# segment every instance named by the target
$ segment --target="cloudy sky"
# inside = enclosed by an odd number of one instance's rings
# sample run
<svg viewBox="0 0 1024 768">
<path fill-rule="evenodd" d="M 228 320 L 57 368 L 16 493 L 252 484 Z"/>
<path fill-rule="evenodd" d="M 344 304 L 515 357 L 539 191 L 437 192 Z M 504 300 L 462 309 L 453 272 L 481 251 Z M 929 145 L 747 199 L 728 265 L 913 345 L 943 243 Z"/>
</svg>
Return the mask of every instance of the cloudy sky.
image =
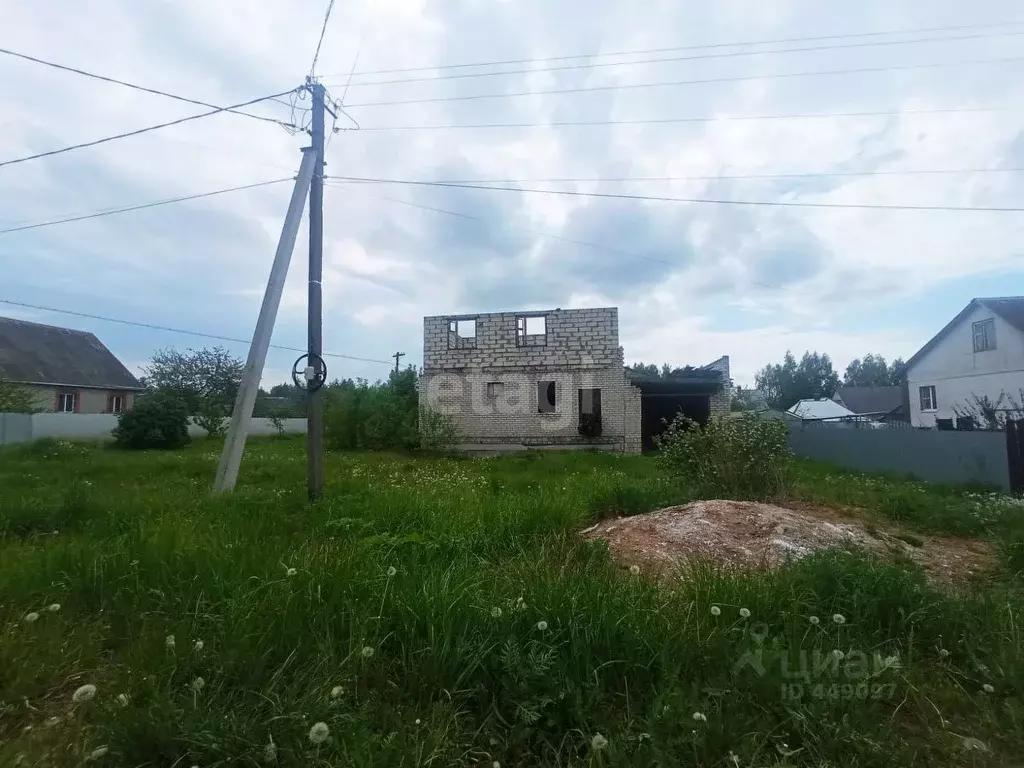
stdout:
<svg viewBox="0 0 1024 768">
<path fill-rule="evenodd" d="M 330 182 L 325 191 L 324 347 L 329 352 L 386 361 L 398 349 L 419 363 L 423 314 L 618 305 L 626 360 L 698 365 L 728 353 L 740 384 L 788 349 L 828 351 L 839 367 L 867 352 L 909 357 L 972 297 L 1024 293 L 1024 213 L 878 210 L 649 201 L 522 192 L 529 189 L 727 201 L 990 207 L 1024 207 L 1024 144 L 1024 16 L 1011 0 L 864 0 L 854 4 L 803 0 L 650 0 L 642 5 L 606 0 L 350 0 L 335 5 L 316 71 L 345 110 L 330 141 L 327 174 L 364 178 L 431 181 L 496 181 L 520 191 Z M 250 337 L 290 191 L 285 183 L 180 204 L 0 235 L 0 298 L 240 338 Z M 232 104 L 297 87 L 309 71 L 327 0 L 34 0 L 0 0 L 0 47 L 217 104 Z M 296 169 L 304 139 L 270 123 L 225 113 L 108 144 L 0 168 L 0 228 L 288 177 Z M 0 162 L 197 113 L 205 110 L 0 54 Z M 0 304 L 0 314 L 92 330 L 133 369 L 158 347 L 203 346 L 203 339 Z M 301 229 L 274 343 L 305 346 L 306 227 Z M 385 364 L 328 358 L 331 376 L 386 375 Z M 283 120 L 307 120 L 305 103 L 260 103 L 252 111 Z M 285 380 L 295 353 L 271 350 L 265 384 Z M 445 65 L 516 60 L 503 66 L 430 69 Z M 243 357 L 245 344 L 226 344 Z"/>
</svg>

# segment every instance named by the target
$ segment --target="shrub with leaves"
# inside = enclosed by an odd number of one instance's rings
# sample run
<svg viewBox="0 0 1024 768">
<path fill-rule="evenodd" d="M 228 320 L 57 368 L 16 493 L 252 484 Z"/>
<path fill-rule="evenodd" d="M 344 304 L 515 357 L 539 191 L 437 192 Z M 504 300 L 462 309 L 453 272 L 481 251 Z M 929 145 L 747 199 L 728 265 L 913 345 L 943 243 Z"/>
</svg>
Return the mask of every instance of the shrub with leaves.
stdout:
<svg viewBox="0 0 1024 768">
<path fill-rule="evenodd" d="M 225 418 L 229 413 L 228 408 L 220 399 L 208 397 L 201 401 L 198 412 L 195 417 L 195 423 L 212 437 L 216 437 L 224 435 L 227 429 Z"/>
<path fill-rule="evenodd" d="M 388 381 L 370 384 L 364 380 L 338 382 L 330 386 L 326 396 L 325 419 L 326 437 L 332 447 L 343 450 L 391 450 L 414 451 L 421 448 L 432 451 L 443 450 L 458 441 L 453 419 L 445 415 L 419 406 L 418 375 L 414 368 L 391 373 Z"/>
<path fill-rule="evenodd" d="M 38 410 L 35 397 L 31 389 L 21 384 L 0 379 L 0 413 L 32 413 Z"/>
<path fill-rule="evenodd" d="M 132 410 L 121 413 L 118 418 L 118 423 L 113 432 L 116 444 L 120 447 L 131 449 L 144 449 L 148 448 L 173 449 L 183 447 L 189 442 L 188 427 L 188 408 L 183 400 L 167 393 L 155 392 L 138 398 Z"/>
<path fill-rule="evenodd" d="M 285 421 L 286 417 L 284 409 L 276 408 L 269 412 L 267 417 L 269 422 L 277 432 L 277 437 L 284 437 L 286 425 Z"/>
<path fill-rule="evenodd" d="M 761 418 L 751 413 L 734 418 L 712 419 L 703 427 L 680 413 L 656 441 L 660 451 L 659 459 L 669 471 L 683 480 L 701 495 L 743 499 L 771 499 L 785 494 L 790 487 L 792 475 L 792 453 L 788 446 L 786 425 L 781 421 Z"/>
<path fill-rule="evenodd" d="M 431 408 L 422 408 L 419 412 L 419 430 L 422 448 L 427 451 L 440 452 L 451 449 L 460 439 L 460 434 L 457 426 L 452 416 Z"/>
</svg>

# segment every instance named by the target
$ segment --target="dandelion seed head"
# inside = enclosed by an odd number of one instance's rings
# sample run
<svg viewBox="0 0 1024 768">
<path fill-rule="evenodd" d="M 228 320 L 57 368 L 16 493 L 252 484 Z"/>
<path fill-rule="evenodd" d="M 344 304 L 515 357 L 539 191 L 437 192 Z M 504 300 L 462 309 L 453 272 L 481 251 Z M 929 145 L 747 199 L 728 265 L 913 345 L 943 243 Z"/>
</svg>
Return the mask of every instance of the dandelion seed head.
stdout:
<svg viewBox="0 0 1024 768">
<path fill-rule="evenodd" d="M 989 694 L 993 693 L 995 689 L 991 684 L 985 683 L 982 687 L 983 692 Z"/>
<path fill-rule="evenodd" d="M 501 766 L 500 762 L 496 760 L 492 762 L 492 768 L 501 768 Z"/>
<path fill-rule="evenodd" d="M 809 617 L 809 623 L 815 626 L 819 625 L 820 621 L 819 617 L 813 615 Z"/>
<path fill-rule="evenodd" d="M 101 758 L 106 755 L 109 751 L 109 747 L 104 745 L 96 748 L 91 751 L 87 759 L 90 760 L 96 760 Z"/>
<path fill-rule="evenodd" d="M 950 653 L 947 649 L 943 648 L 942 648 L 940 649 L 939 650 L 939 656 L 943 658 L 947 658 L 950 654 Z"/>
<path fill-rule="evenodd" d="M 361 651 L 361 656 L 364 658 L 371 658 L 374 654 L 375 651 L 373 647 L 369 646 L 364 646 Z"/>
<path fill-rule="evenodd" d="M 46 610 L 52 613 L 60 611 L 61 607 L 61 603 L 53 603 L 48 606 Z"/>
<path fill-rule="evenodd" d="M 330 732 L 326 723 L 322 722 L 317 722 L 311 727 L 308 735 L 310 742 L 316 745 L 322 744 L 329 736 Z"/>
<path fill-rule="evenodd" d="M 842 661 L 845 657 L 844 652 L 838 649 L 833 650 L 831 655 L 836 659 Z"/>
<path fill-rule="evenodd" d="M 751 614 L 750 610 L 744 607 L 739 610 L 739 614 L 743 619 L 749 618 Z"/>
<path fill-rule="evenodd" d="M 331 699 L 336 699 L 340 697 L 344 694 L 344 689 L 342 685 L 337 685 L 332 688 L 330 692 Z"/>
<path fill-rule="evenodd" d="M 195 651 L 202 651 L 204 647 L 204 641 L 201 639 L 197 639 L 194 644 Z"/>
<path fill-rule="evenodd" d="M 602 734 L 598 733 L 592 737 L 591 742 L 591 748 L 595 750 L 601 750 L 607 747 L 609 741 Z"/>
<path fill-rule="evenodd" d="M 839 613 L 835 613 L 832 617 L 833 622 L 838 625 L 842 625 L 846 623 L 846 619 L 845 616 Z"/>
<path fill-rule="evenodd" d="M 173 650 L 175 648 L 176 644 L 175 636 L 172 634 L 166 636 L 165 642 L 165 646 L 169 649 Z"/>
<path fill-rule="evenodd" d="M 72 696 L 73 703 L 78 704 L 86 702 L 92 699 L 96 695 L 97 689 L 95 685 L 91 684 L 85 684 L 76 689 Z"/>
<path fill-rule="evenodd" d="M 204 678 L 200 677 L 196 677 L 193 681 L 191 685 L 192 690 L 197 693 L 201 691 L 205 686 L 205 682 Z"/>
<path fill-rule="evenodd" d="M 713 605 L 710 609 L 711 614 L 716 617 L 721 615 L 721 609 L 718 605 Z"/>
<path fill-rule="evenodd" d="M 696 710 L 692 715 L 692 720 L 699 722 L 707 722 L 707 718 L 705 714 Z"/>
<path fill-rule="evenodd" d="M 415 720 L 415 725 L 419 725 L 421 724 L 421 720 L 422 719 L 418 718 L 416 719 Z"/>
<path fill-rule="evenodd" d="M 286 571 L 286 576 L 291 577 L 293 577 L 297 575 L 297 569 L 293 567 L 289 567 Z"/>
<path fill-rule="evenodd" d="M 630 566 L 629 570 L 632 575 L 640 575 L 641 570 L 639 565 L 634 564 Z"/>
<path fill-rule="evenodd" d="M 388 578 L 389 577 L 393 577 L 397 574 L 397 570 L 394 566 L 390 566 L 387 571 Z"/>
<path fill-rule="evenodd" d="M 37 621 L 40 617 L 39 613 L 34 611 L 27 613 L 24 617 L 24 621 L 27 623 L 33 623 Z"/>
<path fill-rule="evenodd" d="M 263 756 L 264 763 L 269 764 L 274 764 L 277 760 L 277 748 L 273 741 L 272 741 L 266 745 L 264 749 Z"/>
<path fill-rule="evenodd" d="M 490 613 L 492 617 L 497 618 L 502 615 L 502 611 L 500 607 L 495 606 L 491 609 Z"/>
<path fill-rule="evenodd" d="M 540 631 L 546 631 L 548 628 L 548 622 L 542 620 L 537 622 L 536 627 Z"/>
</svg>

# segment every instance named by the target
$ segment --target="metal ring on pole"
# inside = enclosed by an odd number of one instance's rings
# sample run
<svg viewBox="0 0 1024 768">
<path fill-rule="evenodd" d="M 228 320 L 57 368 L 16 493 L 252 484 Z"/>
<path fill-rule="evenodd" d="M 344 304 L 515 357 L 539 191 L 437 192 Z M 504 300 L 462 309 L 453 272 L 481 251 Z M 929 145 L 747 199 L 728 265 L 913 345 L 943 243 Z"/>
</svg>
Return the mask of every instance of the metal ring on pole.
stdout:
<svg viewBox="0 0 1024 768">
<path fill-rule="evenodd" d="M 314 393 L 325 384 L 327 379 L 327 368 L 326 363 L 321 356 L 314 353 L 301 355 L 292 366 L 292 381 L 297 388 Z M 302 361 L 307 361 L 311 364 L 307 366 L 301 366 Z M 308 376 L 308 371 L 311 367 L 313 373 L 312 377 Z"/>
</svg>

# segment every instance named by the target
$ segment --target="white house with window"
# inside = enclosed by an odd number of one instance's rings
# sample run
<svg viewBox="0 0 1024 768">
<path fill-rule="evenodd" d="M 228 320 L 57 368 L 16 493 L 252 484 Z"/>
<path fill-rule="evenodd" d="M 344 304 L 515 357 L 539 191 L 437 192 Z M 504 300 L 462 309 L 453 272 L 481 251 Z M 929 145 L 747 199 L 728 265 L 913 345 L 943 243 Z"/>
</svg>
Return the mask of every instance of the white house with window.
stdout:
<svg viewBox="0 0 1024 768">
<path fill-rule="evenodd" d="M 906 363 L 906 371 L 912 426 L 933 428 L 943 419 L 951 420 L 950 426 L 956 426 L 957 412 L 969 411 L 977 399 L 985 399 L 997 408 L 1013 409 L 1024 401 L 1024 297 L 975 298 L 934 337 Z"/>
</svg>

